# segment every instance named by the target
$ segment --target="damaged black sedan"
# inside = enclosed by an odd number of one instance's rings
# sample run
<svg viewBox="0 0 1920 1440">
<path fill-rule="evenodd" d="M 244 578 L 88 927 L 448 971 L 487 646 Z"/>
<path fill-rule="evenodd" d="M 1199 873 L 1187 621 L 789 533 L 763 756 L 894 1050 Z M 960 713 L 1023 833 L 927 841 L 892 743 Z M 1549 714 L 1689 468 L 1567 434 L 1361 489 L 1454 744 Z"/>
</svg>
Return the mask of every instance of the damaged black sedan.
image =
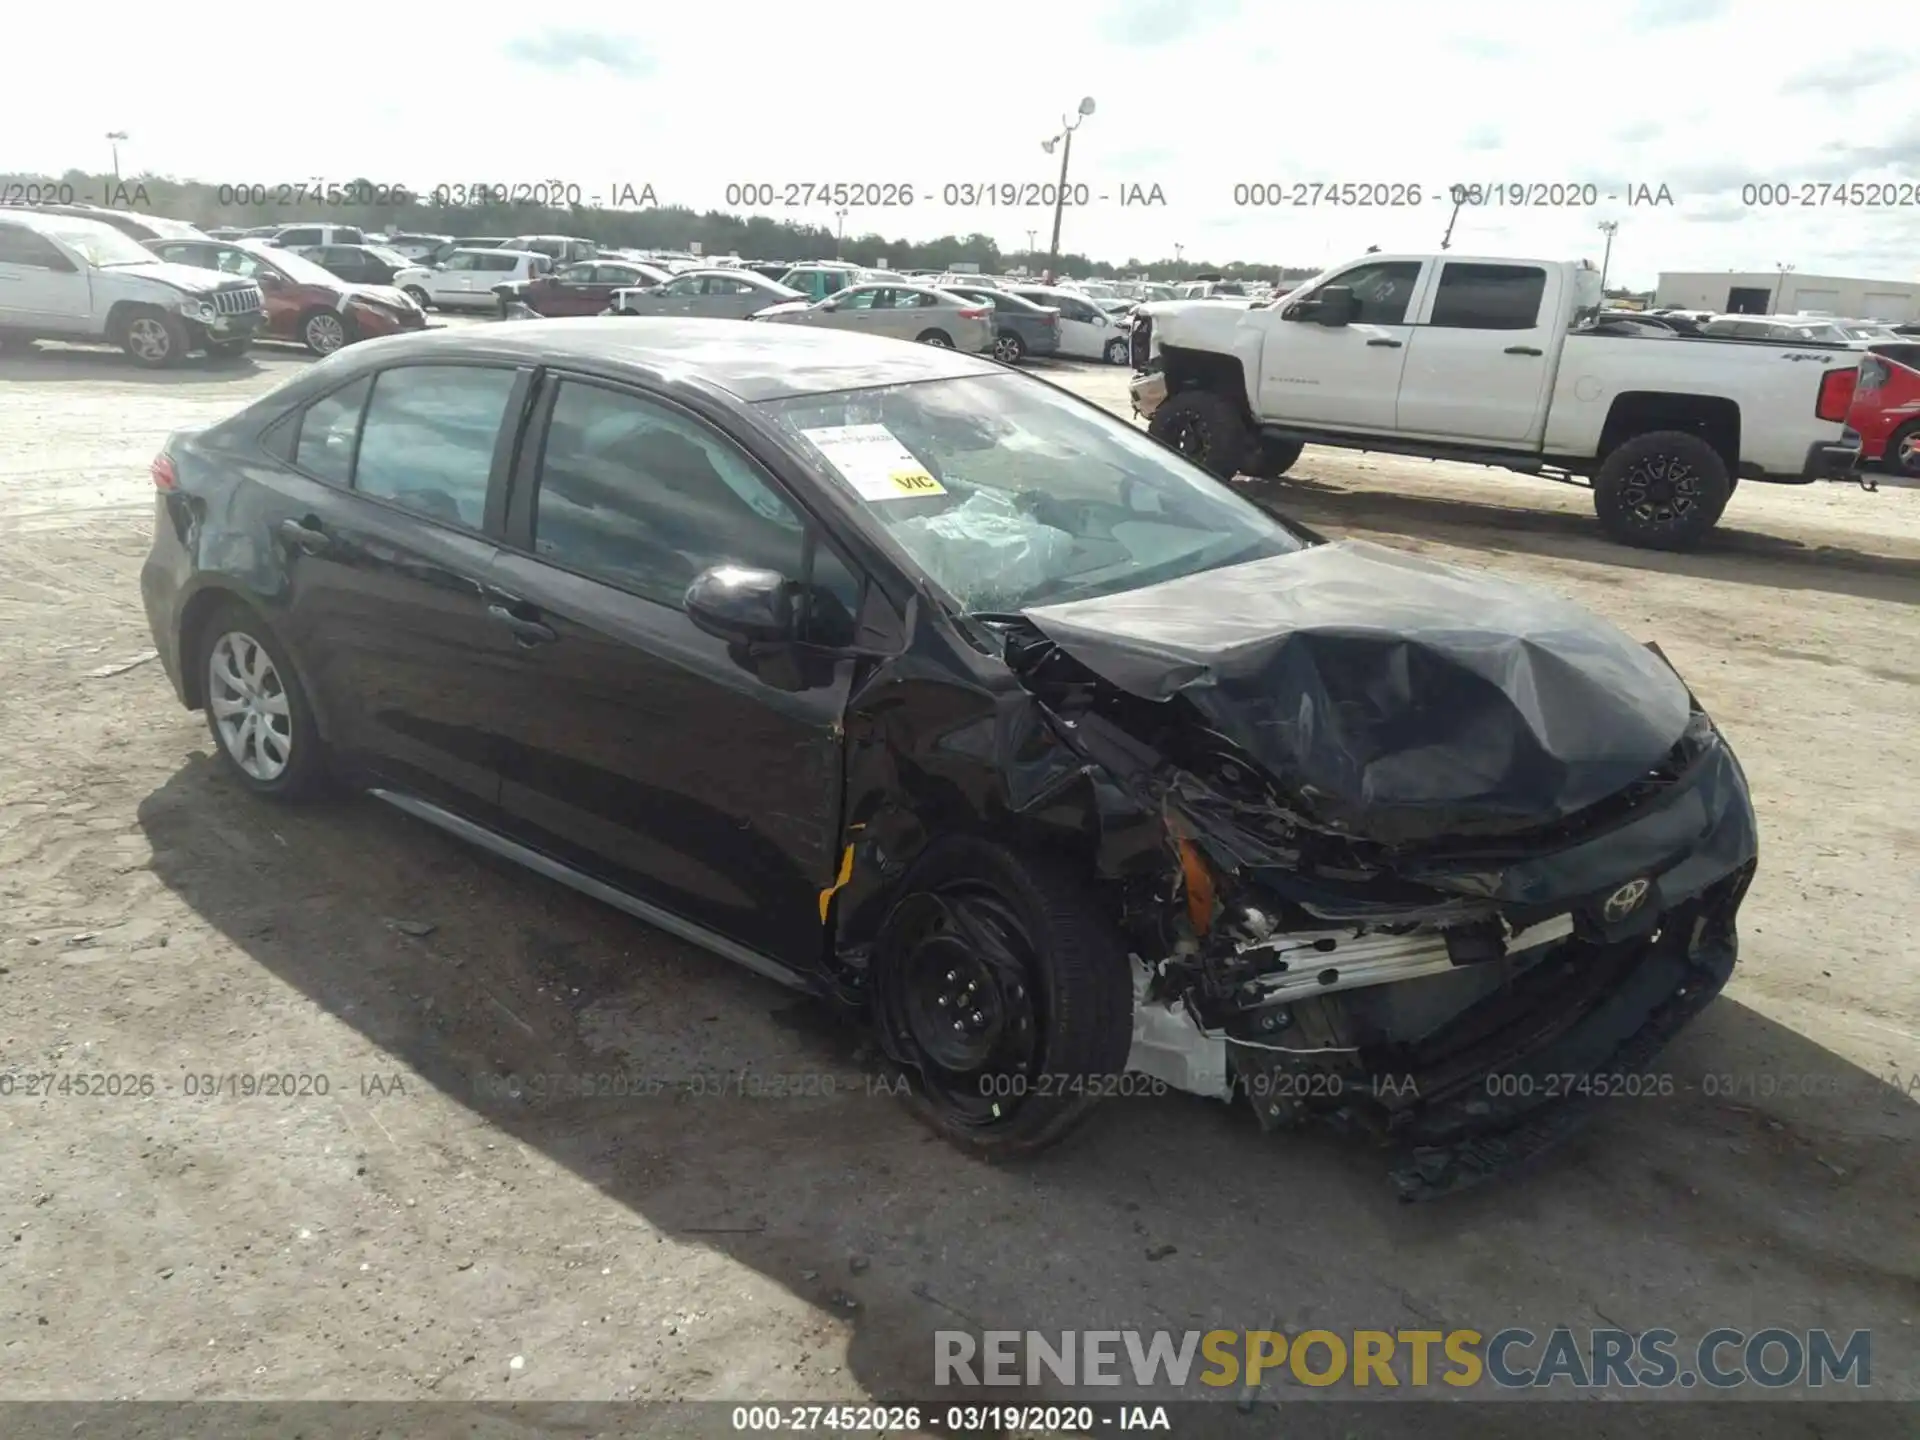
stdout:
<svg viewBox="0 0 1920 1440">
<path fill-rule="evenodd" d="M 975 357 L 845 333 L 752 330 L 721 322 L 593 319 L 431 333 L 354 346 L 210 429 L 174 435 L 154 462 L 159 516 L 142 586 L 158 650 L 184 704 L 202 711 L 230 775 L 262 796 L 295 799 L 332 776 L 761 972 L 864 1014 L 921 1115 L 980 1154 L 1029 1154 L 1062 1136 L 1101 1098 L 1149 1084 L 1250 1105 L 1266 1128 L 1325 1118 L 1373 1132 L 1398 1150 L 1404 1194 L 1437 1194 L 1542 1150 L 1600 1095 L 1630 1093 L 1659 1047 L 1720 990 L 1736 961 L 1736 913 L 1756 864 L 1755 820 L 1739 763 L 1661 654 L 1552 595 L 1373 545 L 1325 541 L 1273 517 L 1137 430 L 1066 391 Z"/>
</svg>

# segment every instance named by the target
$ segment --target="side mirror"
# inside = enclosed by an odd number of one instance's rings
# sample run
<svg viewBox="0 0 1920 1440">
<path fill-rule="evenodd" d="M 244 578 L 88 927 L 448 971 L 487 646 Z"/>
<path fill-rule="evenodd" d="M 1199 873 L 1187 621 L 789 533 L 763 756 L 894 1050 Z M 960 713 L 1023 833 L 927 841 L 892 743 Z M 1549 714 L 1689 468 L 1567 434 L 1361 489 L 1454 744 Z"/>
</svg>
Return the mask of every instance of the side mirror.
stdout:
<svg viewBox="0 0 1920 1440">
<path fill-rule="evenodd" d="M 1351 288 L 1343 285 L 1326 286 L 1320 291 L 1313 306 L 1310 318 L 1320 325 L 1328 327 L 1344 327 L 1351 323 L 1359 311 Z"/>
<path fill-rule="evenodd" d="M 830 312 L 837 311 L 840 307 L 840 303 L 836 300 L 828 299 L 820 302 L 819 307 L 822 311 Z"/>
<path fill-rule="evenodd" d="M 775 571 L 727 565 L 708 569 L 697 576 L 687 590 L 683 604 L 689 619 L 701 631 L 736 645 L 780 644 L 794 639 L 796 622 L 794 599 L 799 586 Z"/>
<path fill-rule="evenodd" d="M 64 255 L 56 253 L 48 259 L 45 268 L 55 273 L 76 273 L 78 267 Z"/>
</svg>

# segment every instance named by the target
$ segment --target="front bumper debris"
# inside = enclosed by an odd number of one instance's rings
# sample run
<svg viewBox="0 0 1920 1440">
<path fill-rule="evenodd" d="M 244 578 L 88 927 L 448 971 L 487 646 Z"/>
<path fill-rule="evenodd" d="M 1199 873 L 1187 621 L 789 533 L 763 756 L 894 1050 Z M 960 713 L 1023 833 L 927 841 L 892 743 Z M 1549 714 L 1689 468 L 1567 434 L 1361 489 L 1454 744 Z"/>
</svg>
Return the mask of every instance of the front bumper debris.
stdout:
<svg viewBox="0 0 1920 1440">
<path fill-rule="evenodd" d="M 1164 403 L 1167 397 L 1167 385 L 1164 373 L 1155 371 L 1136 375 L 1129 384 L 1129 395 L 1133 410 L 1136 415 L 1150 420 L 1155 411 Z"/>
</svg>

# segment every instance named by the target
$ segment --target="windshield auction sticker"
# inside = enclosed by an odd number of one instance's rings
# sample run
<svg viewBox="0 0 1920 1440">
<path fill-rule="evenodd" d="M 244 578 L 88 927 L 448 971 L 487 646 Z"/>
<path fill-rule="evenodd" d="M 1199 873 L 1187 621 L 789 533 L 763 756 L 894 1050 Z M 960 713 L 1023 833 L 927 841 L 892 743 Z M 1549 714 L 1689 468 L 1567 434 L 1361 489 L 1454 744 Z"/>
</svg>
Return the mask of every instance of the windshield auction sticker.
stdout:
<svg viewBox="0 0 1920 1440">
<path fill-rule="evenodd" d="M 801 432 L 824 455 L 862 498 L 872 501 L 898 500 L 945 494 L 945 488 L 886 426 L 879 424 L 859 424 L 806 429 Z"/>
</svg>

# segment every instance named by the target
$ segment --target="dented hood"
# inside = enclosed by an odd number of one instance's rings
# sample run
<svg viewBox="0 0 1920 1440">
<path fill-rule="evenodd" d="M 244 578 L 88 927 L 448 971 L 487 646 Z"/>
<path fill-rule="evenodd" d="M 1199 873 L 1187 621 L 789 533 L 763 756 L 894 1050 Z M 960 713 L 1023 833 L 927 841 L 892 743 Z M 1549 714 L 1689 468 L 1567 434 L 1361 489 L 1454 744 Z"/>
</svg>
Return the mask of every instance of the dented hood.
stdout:
<svg viewBox="0 0 1920 1440">
<path fill-rule="evenodd" d="M 1032 608 L 1025 614 L 1051 641 L 1103 679 L 1139 697 L 1165 702 L 1181 696 L 1296 799 L 1302 819 L 1387 843 L 1509 831 L 1552 823 L 1619 791 L 1659 765 L 1684 734 L 1692 708 L 1688 690 L 1661 658 L 1600 618 L 1550 593 L 1375 545 L 1350 540 L 1197 574 L 1132 592 Z"/>
</svg>

